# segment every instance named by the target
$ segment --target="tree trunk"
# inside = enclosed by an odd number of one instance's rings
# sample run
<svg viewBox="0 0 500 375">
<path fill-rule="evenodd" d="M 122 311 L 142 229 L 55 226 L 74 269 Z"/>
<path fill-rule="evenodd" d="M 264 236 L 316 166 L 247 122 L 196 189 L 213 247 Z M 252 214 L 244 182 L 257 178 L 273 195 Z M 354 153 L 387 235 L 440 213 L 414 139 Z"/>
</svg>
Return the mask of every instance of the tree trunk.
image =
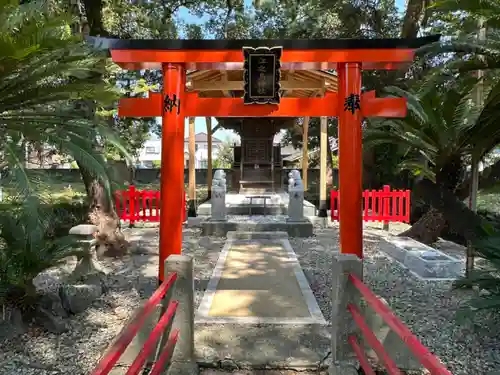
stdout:
<svg viewBox="0 0 500 375">
<path fill-rule="evenodd" d="M 441 233 L 446 226 L 446 221 L 441 213 L 434 208 L 432 208 L 420 218 L 412 227 L 398 235 L 412 238 L 422 243 L 429 245 L 436 242 Z"/>
<path fill-rule="evenodd" d="M 101 181 L 97 177 L 93 175 L 79 163 L 79 167 L 85 186 L 89 203 L 89 220 L 92 224 L 97 226 L 98 230 L 96 237 L 99 243 L 98 248 L 99 255 L 114 256 L 123 256 L 127 251 L 128 247 L 128 243 L 120 229 L 120 220 L 115 211 L 107 195 L 104 187 Z"/>
<path fill-rule="evenodd" d="M 89 206 L 89 212 L 88 216 L 91 223 L 97 226 L 98 230 L 96 237 L 98 244 L 98 253 L 102 255 L 113 256 L 119 256 L 125 254 L 128 248 L 128 243 L 120 229 L 120 220 L 117 215 L 112 204 L 107 195 L 102 182 L 82 165 L 77 162 L 86 189 Z M 102 12 L 103 4 L 102 0 L 83 0 L 87 21 L 88 22 L 84 22 L 79 11 L 78 2 L 75 3 L 72 10 L 74 14 L 78 16 L 79 22 L 73 26 L 73 33 L 83 33 L 84 35 L 101 36 L 108 36 L 108 34 L 104 29 L 102 19 Z M 95 116 L 95 104 L 91 101 L 77 101 L 76 110 L 83 110 L 88 118 Z M 102 79 L 101 75 L 97 73 L 91 79 L 98 80 Z"/>
<path fill-rule="evenodd" d="M 482 189 L 489 188 L 495 186 L 500 180 L 500 160 L 487 167 L 480 173 L 479 178 L 479 188 Z M 471 179 L 472 173 L 468 172 L 463 182 L 456 190 L 456 194 L 460 199 L 464 199 L 468 197 L 470 193 Z"/>
<path fill-rule="evenodd" d="M 408 0 L 404 17 L 403 22 L 401 33 L 401 38 L 416 38 L 420 29 L 421 22 L 425 17 L 425 6 L 427 2 L 424 0 Z"/>
<path fill-rule="evenodd" d="M 424 180 L 416 185 L 415 193 L 431 205 L 431 209 L 408 230 L 400 234 L 400 236 L 407 236 L 418 240 L 424 243 L 429 244 L 436 241 L 445 227 L 447 226 L 452 232 L 461 234 L 466 242 L 472 242 L 488 234 L 484 226 L 484 220 L 478 215 L 472 211 L 458 198 L 451 192 L 439 186 L 428 180 Z"/>
<path fill-rule="evenodd" d="M 453 232 L 462 234 L 465 240 L 471 242 L 488 234 L 484 226 L 485 223 L 482 217 L 472 211 L 458 198 L 451 192 L 445 189 L 439 188 L 429 180 L 423 180 L 416 188 L 425 201 L 437 210 L 443 214 L 448 226 Z"/>
</svg>

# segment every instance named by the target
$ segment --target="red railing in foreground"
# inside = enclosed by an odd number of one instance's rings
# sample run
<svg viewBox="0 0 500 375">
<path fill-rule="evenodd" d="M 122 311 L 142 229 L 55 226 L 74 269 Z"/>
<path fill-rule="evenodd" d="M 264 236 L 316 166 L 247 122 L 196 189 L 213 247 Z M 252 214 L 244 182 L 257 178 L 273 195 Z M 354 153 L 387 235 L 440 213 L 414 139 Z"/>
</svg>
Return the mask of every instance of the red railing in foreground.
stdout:
<svg viewBox="0 0 500 375">
<path fill-rule="evenodd" d="M 115 192 L 115 207 L 118 217 L 122 220 L 129 221 L 132 226 L 137 221 L 156 222 L 160 222 L 160 191 L 152 190 L 136 190 L 135 186 L 131 185 L 128 190 L 119 190 Z M 183 221 L 187 221 L 187 217 L 185 201 L 185 195 L 182 196 L 182 209 Z"/>
<path fill-rule="evenodd" d="M 453 375 L 440 360 L 429 351 L 418 339 L 371 290 L 358 278 L 350 273 L 349 280 L 360 293 L 368 305 L 374 312 L 378 314 L 389 327 L 402 341 L 409 349 L 417 360 L 428 370 L 430 375 Z M 382 344 L 371 330 L 361 314 L 358 307 L 350 303 L 347 308 L 351 314 L 361 334 L 365 340 L 375 352 L 379 360 L 386 370 L 388 375 L 403 375 L 403 373 L 396 365 L 384 348 Z M 362 368 L 366 375 L 376 375 L 355 335 L 351 335 L 348 339 L 359 361 Z"/>
<path fill-rule="evenodd" d="M 142 349 L 133 362 L 126 374 L 129 375 L 135 375 L 140 374 L 149 358 L 156 353 L 157 349 L 160 354 L 153 364 L 150 375 L 158 375 L 162 373 L 170 362 L 179 334 L 178 330 L 170 332 L 173 321 L 178 305 L 178 301 L 172 301 L 168 302 L 166 296 L 170 289 L 174 287 L 177 277 L 177 273 L 172 273 L 168 277 L 160 286 L 117 337 L 114 344 L 108 349 L 94 370 L 90 375 L 105 375 L 109 374 L 127 348 L 130 343 L 145 323 L 148 317 L 154 312 L 156 307 L 163 300 L 164 305 L 168 303 L 168 306 L 162 315 L 146 341 Z M 168 337 L 168 340 L 163 347 L 157 347 L 158 342 L 161 346 L 163 341 L 162 337 Z"/>
<path fill-rule="evenodd" d="M 410 217 L 410 190 L 391 190 L 389 185 L 385 185 L 382 190 L 367 190 L 363 191 L 363 221 L 382 221 L 386 223 L 391 222 L 402 222 L 409 223 Z M 330 199 L 331 221 L 339 220 L 339 192 L 332 190 Z"/>
</svg>

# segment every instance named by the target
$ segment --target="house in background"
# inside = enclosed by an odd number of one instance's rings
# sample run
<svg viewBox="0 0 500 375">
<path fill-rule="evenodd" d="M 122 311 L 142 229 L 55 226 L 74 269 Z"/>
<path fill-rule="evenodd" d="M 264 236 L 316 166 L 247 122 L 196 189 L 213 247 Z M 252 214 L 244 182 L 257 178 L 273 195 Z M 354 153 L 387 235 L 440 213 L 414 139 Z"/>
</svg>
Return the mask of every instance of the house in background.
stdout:
<svg viewBox="0 0 500 375">
<path fill-rule="evenodd" d="M 208 169 L 208 134 L 203 132 L 195 134 L 195 169 Z M 212 160 L 218 159 L 217 158 L 219 147 L 223 142 L 217 138 L 212 137 Z M 185 168 L 188 168 L 189 158 L 189 138 L 185 138 L 184 147 L 184 152 Z"/>
<path fill-rule="evenodd" d="M 161 159 L 161 139 L 154 135 L 149 138 L 151 139 L 146 140 L 143 146 L 139 151 L 137 159 L 136 168 L 153 168 L 159 166 Z"/>
<path fill-rule="evenodd" d="M 161 160 L 161 139 L 153 135 L 144 144 L 144 146 L 140 149 L 136 166 L 138 168 L 154 168 L 159 167 Z M 195 134 L 195 169 L 204 169 L 208 168 L 208 137 L 207 133 L 202 132 Z M 223 142 L 217 138 L 212 137 L 212 161 L 217 158 L 219 147 Z M 185 168 L 188 168 L 189 160 L 189 137 L 186 137 L 184 143 L 184 156 Z"/>
</svg>

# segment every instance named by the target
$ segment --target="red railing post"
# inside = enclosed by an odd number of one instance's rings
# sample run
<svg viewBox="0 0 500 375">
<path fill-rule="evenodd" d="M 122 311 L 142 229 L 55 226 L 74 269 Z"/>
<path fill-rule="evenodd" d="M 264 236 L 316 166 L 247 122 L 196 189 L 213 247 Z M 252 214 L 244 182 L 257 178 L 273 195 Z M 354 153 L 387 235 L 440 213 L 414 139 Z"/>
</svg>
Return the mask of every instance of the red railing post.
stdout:
<svg viewBox="0 0 500 375">
<path fill-rule="evenodd" d="M 410 223 L 410 212 L 411 208 L 410 203 L 410 198 L 411 192 L 410 190 L 406 190 L 405 192 L 406 206 L 406 210 L 404 218 L 404 220 L 406 223 Z"/>
<path fill-rule="evenodd" d="M 384 185 L 382 190 L 364 190 L 362 193 L 362 201 L 363 203 L 361 213 L 364 221 L 382 221 L 384 230 L 388 230 L 390 221 L 405 222 L 409 223 L 410 207 L 410 190 L 402 191 L 391 191 L 390 185 Z M 338 210 L 340 203 L 339 192 L 331 189 L 330 194 L 330 208 L 331 212 L 330 216 L 332 221 L 339 220 Z"/>
<path fill-rule="evenodd" d="M 339 207 L 340 203 L 339 200 L 339 195 L 338 191 L 334 190 L 331 190 L 330 194 L 331 200 L 330 204 L 331 216 L 331 221 L 339 220 Z"/>
<path fill-rule="evenodd" d="M 384 322 L 398 337 L 425 369 L 432 375 L 452 375 L 451 373 L 441 361 L 427 349 L 400 319 L 392 312 L 390 308 L 363 283 L 361 278 L 357 275 L 350 273 L 348 277 L 349 283 L 354 287 L 364 300 L 371 310 L 380 316 Z M 366 322 L 355 303 L 348 304 L 348 309 L 351 315 L 363 337 L 369 345 L 375 352 L 379 360 L 384 366 L 388 373 L 392 375 L 399 375 L 403 373 L 397 368 L 396 363 L 373 332 L 371 327 Z M 359 359 L 363 361 L 363 356 Z M 356 350 L 355 345 L 352 349 Z M 351 345 L 354 339 L 351 339 Z"/>
<path fill-rule="evenodd" d="M 390 186 L 388 185 L 384 185 L 383 188 L 383 207 L 382 212 L 383 220 L 383 230 L 389 231 L 390 207 L 390 200 L 391 198 L 390 193 L 391 195 Z"/>
<path fill-rule="evenodd" d="M 362 212 L 363 217 L 363 221 L 366 221 L 369 215 L 370 196 L 370 192 L 368 190 L 364 190 L 362 193 L 363 199 L 363 214 Z"/>
<path fill-rule="evenodd" d="M 128 207 L 130 215 L 129 220 L 129 224 L 131 228 L 135 224 L 136 218 L 136 206 L 135 208 L 136 192 L 135 187 L 136 186 L 132 185 L 129 187 L 128 196 Z"/>
</svg>

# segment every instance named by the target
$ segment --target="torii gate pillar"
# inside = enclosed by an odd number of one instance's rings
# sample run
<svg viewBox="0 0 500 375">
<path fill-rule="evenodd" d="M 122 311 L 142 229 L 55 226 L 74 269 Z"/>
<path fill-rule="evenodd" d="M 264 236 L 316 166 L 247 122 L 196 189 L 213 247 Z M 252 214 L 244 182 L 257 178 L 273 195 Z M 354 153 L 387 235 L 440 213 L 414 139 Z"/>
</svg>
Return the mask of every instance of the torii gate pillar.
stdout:
<svg viewBox="0 0 500 375">
<path fill-rule="evenodd" d="M 163 282 L 164 274 L 164 261 L 170 254 L 181 254 L 182 244 L 182 207 L 184 188 L 184 136 L 185 118 L 184 113 L 186 72 L 183 64 L 163 63 L 162 67 L 163 75 L 163 94 L 161 152 L 161 179 L 160 183 L 161 199 L 160 210 L 161 214 L 159 248 L 160 255 L 159 270 L 159 280 Z"/>
<path fill-rule="evenodd" d="M 339 207 L 340 243 L 340 252 L 354 254 L 361 258 L 363 257 L 362 225 L 362 114 L 362 103 L 359 108 L 354 107 L 349 110 L 346 106 L 346 100 L 361 98 L 361 63 L 339 63 L 337 68 L 338 80 L 338 103 L 339 113 L 338 120 L 339 148 L 338 152 L 339 158 L 339 200 L 341 207 Z"/>
</svg>

